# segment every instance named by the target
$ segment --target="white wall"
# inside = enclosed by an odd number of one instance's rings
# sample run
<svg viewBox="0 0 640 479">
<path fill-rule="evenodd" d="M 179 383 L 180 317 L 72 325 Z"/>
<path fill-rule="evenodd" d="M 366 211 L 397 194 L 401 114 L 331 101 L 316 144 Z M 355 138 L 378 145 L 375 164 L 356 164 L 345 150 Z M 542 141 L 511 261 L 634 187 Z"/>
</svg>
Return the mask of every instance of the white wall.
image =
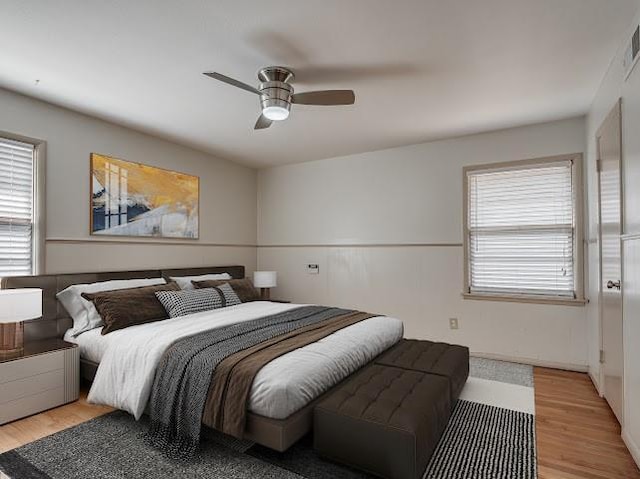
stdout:
<svg viewBox="0 0 640 479">
<path fill-rule="evenodd" d="M 256 171 L 198 151 L 5 90 L 0 89 L 0 131 L 11 133 L 46 141 L 46 273 L 142 269 L 168 267 L 243 264 L 252 272 L 256 264 Z M 129 160 L 200 176 L 200 237 L 198 241 L 130 240 L 91 237 L 89 233 L 89 160 L 91 151 Z"/>
<path fill-rule="evenodd" d="M 640 66 L 636 66 L 629 78 L 625 81 L 622 60 L 623 49 L 633 30 L 640 21 L 640 0 L 638 6 L 639 12 L 629 24 L 629 30 L 622 35 L 620 48 L 603 80 L 587 117 L 587 150 L 590 217 L 589 235 L 592 244 L 589 267 L 592 277 L 590 297 L 592 301 L 588 309 L 588 323 L 589 367 L 592 378 L 598 383 L 600 376 L 600 365 L 598 361 L 598 352 L 601 341 L 599 323 L 599 306 L 597 301 L 599 261 L 597 243 L 598 222 L 597 217 L 598 192 L 597 188 L 595 132 L 618 99 L 622 97 L 623 153 L 623 283 L 624 384 L 624 412 L 623 437 L 636 461 L 640 465 L 640 134 Z"/>
<path fill-rule="evenodd" d="M 469 345 L 472 351 L 585 370 L 587 362 L 585 307 L 522 304 L 465 300 L 461 298 L 463 278 L 462 217 L 462 168 L 466 165 L 506 161 L 584 151 L 584 118 L 567 120 L 332 159 L 260 170 L 258 176 L 258 268 L 278 270 L 280 283 L 274 295 L 293 300 L 334 304 L 394 315 L 404 320 L 407 336 L 445 340 Z M 319 263 L 320 275 L 308 275 L 304 267 L 309 263 Z M 448 318 L 459 318 L 460 330 L 449 330 Z"/>
</svg>

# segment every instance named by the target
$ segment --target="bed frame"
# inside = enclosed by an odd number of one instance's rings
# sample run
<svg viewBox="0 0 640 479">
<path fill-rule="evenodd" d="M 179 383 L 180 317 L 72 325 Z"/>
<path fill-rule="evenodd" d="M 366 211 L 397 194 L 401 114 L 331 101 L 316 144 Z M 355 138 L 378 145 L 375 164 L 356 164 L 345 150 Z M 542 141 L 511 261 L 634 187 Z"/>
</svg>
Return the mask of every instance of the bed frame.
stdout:
<svg viewBox="0 0 640 479">
<path fill-rule="evenodd" d="M 25 341 L 37 341 L 55 338 L 62 338 L 67 330 L 73 325 L 73 321 L 56 297 L 57 293 L 74 284 L 90 283 L 103 281 L 127 279 L 155 278 L 175 276 L 187 276 L 203 274 L 228 273 L 235 279 L 245 278 L 245 267 L 240 265 L 188 268 L 86 273 L 11 277 L 0 279 L 0 289 L 30 288 L 41 288 L 43 292 L 43 315 L 41 319 L 25 322 L 24 331 Z M 281 452 L 287 449 L 311 430 L 313 419 L 313 409 L 316 403 L 321 400 L 322 396 L 288 418 L 281 420 L 271 419 L 248 412 L 244 438 Z M 81 358 L 80 375 L 84 381 L 92 382 L 99 364 Z"/>
</svg>

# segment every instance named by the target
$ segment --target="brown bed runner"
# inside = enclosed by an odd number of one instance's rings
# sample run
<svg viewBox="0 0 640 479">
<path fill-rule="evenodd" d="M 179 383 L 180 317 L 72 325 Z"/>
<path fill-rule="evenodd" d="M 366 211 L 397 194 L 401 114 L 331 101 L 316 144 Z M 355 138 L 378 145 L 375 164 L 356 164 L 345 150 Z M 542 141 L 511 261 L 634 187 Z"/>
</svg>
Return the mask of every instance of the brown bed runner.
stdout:
<svg viewBox="0 0 640 479">
<path fill-rule="evenodd" d="M 208 394 L 202 419 L 203 424 L 238 438 L 242 438 L 245 427 L 248 399 L 252 383 L 259 370 L 272 360 L 287 353 L 317 341 L 341 329 L 378 315 L 361 312 L 352 312 L 281 335 L 231 355 L 224 359 L 217 367 L 214 372 Z"/>
</svg>

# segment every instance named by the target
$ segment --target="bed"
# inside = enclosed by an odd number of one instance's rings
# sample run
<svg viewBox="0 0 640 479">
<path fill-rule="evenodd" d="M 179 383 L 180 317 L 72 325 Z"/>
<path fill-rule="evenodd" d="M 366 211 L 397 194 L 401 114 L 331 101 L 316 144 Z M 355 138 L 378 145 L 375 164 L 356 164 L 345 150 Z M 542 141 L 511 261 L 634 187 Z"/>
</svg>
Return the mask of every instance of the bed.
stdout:
<svg viewBox="0 0 640 479">
<path fill-rule="evenodd" d="M 93 382 L 89 395 L 91 401 L 107 404 L 128 411 L 138 419 L 148 405 L 150 390 L 159 360 L 170 345 L 180 338 L 227 325 L 236 324 L 305 307 L 303 305 L 257 301 L 157 322 L 135 326 L 104 335 L 97 329 L 85 332 L 76 337 L 64 333 L 71 327 L 71 319 L 56 299 L 56 293 L 73 284 L 112 280 L 178 276 L 226 272 L 234 278 L 244 278 L 245 272 L 242 266 L 217 267 L 101 273 L 50 275 L 29 277 L 4 278 L 2 288 L 41 287 L 44 291 L 43 319 L 25 324 L 26 341 L 57 337 L 79 344 L 81 356 L 81 374 L 84 379 Z M 403 334 L 402 324 L 399 320 L 382 316 L 373 316 L 336 331 L 322 339 L 279 356 L 260 369 L 254 379 L 249 393 L 243 437 L 278 451 L 284 451 L 311 429 L 313 406 L 336 386 L 401 339 Z"/>
</svg>

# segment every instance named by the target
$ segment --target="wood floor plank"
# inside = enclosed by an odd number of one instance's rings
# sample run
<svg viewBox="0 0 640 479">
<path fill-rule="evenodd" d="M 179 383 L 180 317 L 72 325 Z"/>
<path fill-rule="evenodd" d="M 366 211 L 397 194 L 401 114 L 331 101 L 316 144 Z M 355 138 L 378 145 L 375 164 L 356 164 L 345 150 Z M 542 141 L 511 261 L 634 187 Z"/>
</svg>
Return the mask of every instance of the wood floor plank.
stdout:
<svg viewBox="0 0 640 479">
<path fill-rule="evenodd" d="M 534 368 L 536 419 L 536 433 L 539 479 L 640 479 L 640 473 L 622 440 L 618 422 L 604 399 L 600 398 L 587 374 L 541 368 Z"/>
</svg>

